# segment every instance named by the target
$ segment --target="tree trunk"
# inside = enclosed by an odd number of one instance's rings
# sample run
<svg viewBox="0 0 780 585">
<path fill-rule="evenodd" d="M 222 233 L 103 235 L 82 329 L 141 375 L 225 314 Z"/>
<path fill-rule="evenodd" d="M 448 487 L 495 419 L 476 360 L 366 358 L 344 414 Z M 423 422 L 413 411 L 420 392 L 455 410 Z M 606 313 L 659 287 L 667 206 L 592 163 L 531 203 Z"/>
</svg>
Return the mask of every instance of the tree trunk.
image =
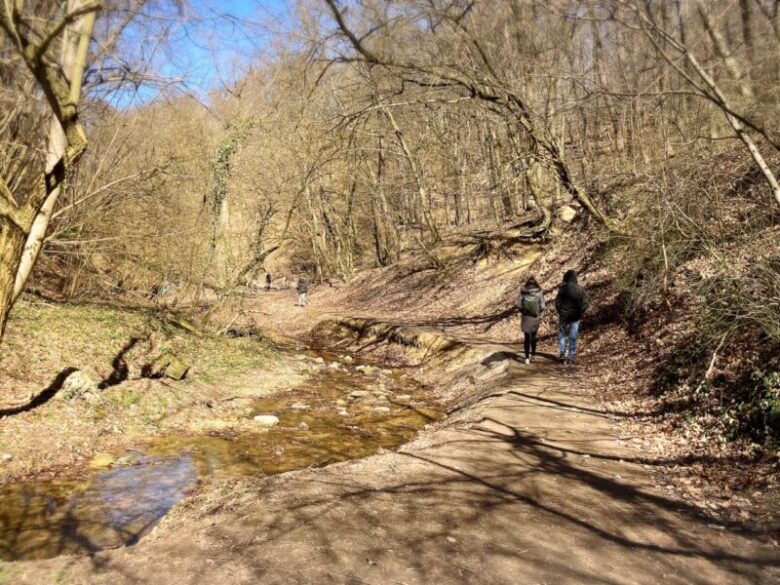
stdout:
<svg viewBox="0 0 780 585">
<path fill-rule="evenodd" d="M 740 9 L 742 29 L 742 34 L 743 42 L 746 48 L 746 54 L 748 63 L 752 66 L 755 62 L 756 55 L 755 51 L 752 14 L 750 6 L 750 0 L 740 0 Z"/>
<path fill-rule="evenodd" d="M 502 210 L 502 217 L 503 221 L 509 221 L 515 216 L 511 198 L 511 194 L 506 185 L 502 171 L 501 166 L 500 144 L 491 127 L 488 132 L 487 136 L 488 140 L 488 149 L 491 169 L 491 173 L 493 184 L 493 188 L 498 190 L 501 202 Z"/>
<path fill-rule="evenodd" d="M 373 184 L 370 200 L 374 233 L 375 252 L 377 263 L 381 266 L 386 266 L 391 261 L 390 242 L 391 234 L 387 224 L 390 223 L 387 202 L 384 193 L 384 162 L 383 141 L 381 135 L 378 140 L 377 168 L 375 173 L 369 166 L 369 171 Z"/>
<path fill-rule="evenodd" d="M 736 84 L 741 94 L 746 98 L 753 98 L 753 93 L 752 88 L 745 81 L 745 75 L 739 63 L 734 56 L 727 42 L 713 21 L 710 15 L 710 8 L 704 4 L 703 0 L 696 0 L 696 6 L 705 29 L 713 43 L 716 53 L 724 64 L 726 69 Z"/>
<path fill-rule="evenodd" d="M 434 241 L 437 242 L 441 239 L 438 228 L 433 218 L 430 207 L 430 199 L 425 184 L 424 178 L 418 165 L 416 158 L 409 148 L 402 131 L 391 112 L 388 108 L 383 108 L 384 113 L 393 128 L 399 143 L 404 153 L 416 183 L 420 208 L 423 218 Z"/>
<path fill-rule="evenodd" d="M 457 168 L 456 174 L 457 178 L 453 190 L 453 202 L 454 222 L 455 228 L 460 227 L 462 220 L 462 198 L 464 179 L 464 170 L 466 163 L 465 157 L 461 155 L 459 147 L 460 141 L 458 138 L 454 145 L 455 164 Z"/>
<path fill-rule="evenodd" d="M 49 193 L 34 220 L 23 251 L 16 276 L 13 293 L 14 302 L 20 297 L 28 281 L 35 263 L 42 249 L 48 227 L 62 188 L 58 186 Z M 49 173 L 65 153 L 66 143 L 65 135 L 59 122 L 56 118 L 51 121 L 48 141 L 49 145 L 49 151 L 47 154 L 46 169 Z"/>
<path fill-rule="evenodd" d="M 34 218 L 29 232 L 15 279 L 12 302 L 16 301 L 24 290 L 33 268 L 42 249 L 47 230 L 62 189 L 60 184 L 50 190 Z M 96 12 L 91 12 L 79 23 L 77 31 L 67 27 L 63 33 L 61 52 L 62 67 L 71 81 L 70 95 L 80 96 L 91 34 L 95 24 Z M 46 172 L 51 173 L 56 165 L 65 156 L 68 142 L 60 120 L 53 115 L 49 132 Z M 69 0 L 66 6 L 66 13 L 71 13 L 81 7 L 83 0 Z"/>
<path fill-rule="evenodd" d="M 22 228 L 5 218 L 0 218 L 0 339 L 4 335 L 9 313 L 15 301 L 14 288 L 17 273 L 27 237 Z"/>
<path fill-rule="evenodd" d="M 315 208 L 311 190 L 307 185 L 305 193 L 311 219 L 311 241 L 316 265 L 319 275 L 329 271 L 326 236 L 325 231 L 321 226 L 319 213 Z"/>
</svg>

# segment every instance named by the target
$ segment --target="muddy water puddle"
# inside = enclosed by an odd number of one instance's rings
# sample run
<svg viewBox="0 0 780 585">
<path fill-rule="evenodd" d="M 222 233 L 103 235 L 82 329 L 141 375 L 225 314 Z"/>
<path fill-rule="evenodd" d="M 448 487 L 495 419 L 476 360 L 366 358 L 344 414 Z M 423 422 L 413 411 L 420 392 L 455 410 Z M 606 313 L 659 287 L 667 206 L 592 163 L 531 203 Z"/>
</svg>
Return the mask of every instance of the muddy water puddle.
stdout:
<svg viewBox="0 0 780 585">
<path fill-rule="evenodd" d="M 215 415 L 230 420 L 232 432 L 220 434 L 171 434 L 152 438 L 116 459 L 111 469 L 83 471 L 76 481 L 57 480 L 26 483 L 0 488 L 0 560 L 42 559 L 64 554 L 87 553 L 107 548 L 134 544 L 166 515 L 174 505 L 193 492 L 208 489 L 234 479 L 265 476 L 363 457 L 383 449 L 392 450 L 409 441 L 420 428 L 441 416 L 427 401 L 424 390 L 399 373 L 375 368 L 342 364 L 338 369 L 325 367 L 300 387 L 255 400 L 236 409 L 216 409 Z M 278 424 L 265 426 L 268 415 L 278 418 Z"/>
</svg>

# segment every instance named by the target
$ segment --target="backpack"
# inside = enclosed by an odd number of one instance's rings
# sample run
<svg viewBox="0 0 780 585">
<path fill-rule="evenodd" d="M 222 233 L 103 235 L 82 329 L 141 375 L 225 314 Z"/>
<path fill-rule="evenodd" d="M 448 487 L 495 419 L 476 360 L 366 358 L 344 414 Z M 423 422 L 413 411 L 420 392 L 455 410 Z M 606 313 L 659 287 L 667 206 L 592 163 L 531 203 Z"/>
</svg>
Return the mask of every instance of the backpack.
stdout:
<svg viewBox="0 0 780 585">
<path fill-rule="evenodd" d="M 541 312 L 541 305 L 539 297 L 535 294 L 522 294 L 520 302 L 520 308 L 523 315 L 536 318 L 540 316 Z"/>
</svg>

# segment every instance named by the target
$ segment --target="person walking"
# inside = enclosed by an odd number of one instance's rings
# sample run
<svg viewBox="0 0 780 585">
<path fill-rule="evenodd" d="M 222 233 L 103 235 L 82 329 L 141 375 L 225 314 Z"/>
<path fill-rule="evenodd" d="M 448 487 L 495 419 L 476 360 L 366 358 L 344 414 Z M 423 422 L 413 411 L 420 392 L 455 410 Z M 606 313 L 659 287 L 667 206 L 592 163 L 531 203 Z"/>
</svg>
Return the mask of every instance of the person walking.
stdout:
<svg viewBox="0 0 780 585">
<path fill-rule="evenodd" d="M 578 284 L 576 272 L 573 270 L 569 270 L 564 274 L 563 281 L 559 287 L 555 303 L 559 318 L 558 334 L 559 354 L 559 359 L 570 365 L 574 364 L 576 353 L 576 342 L 580 327 L 580 321 L 588 306 L 588 298 L 583 288 Z"/>
<path fill-rule="evenodd" d="M 271 290 L 272 279 L 272 275 L 269 271 L 266 275 L 265 280 L 265 289 L 267 292 Z"/>
<path fill-rule="evenodd" d="M 535 359 L 537 346 L 537 338 L 543 312 L 545 309 L 545 301 L 543 293 L 538 283 L 534 277 L 530 277 L 523 286 L 517 301 L 517 305 L 521 312 L 521 329 L 524 335 L 524 343 L 525 363 L 529 364 Z"/>
<path fill-rule="evenodd" d="M 299 279 L 297 286 L 298 298 L 297 306 L 305 307 L 307 299 L 306 298 L 308 290 L 308 285 L 304 279 Z"/>
</svg>

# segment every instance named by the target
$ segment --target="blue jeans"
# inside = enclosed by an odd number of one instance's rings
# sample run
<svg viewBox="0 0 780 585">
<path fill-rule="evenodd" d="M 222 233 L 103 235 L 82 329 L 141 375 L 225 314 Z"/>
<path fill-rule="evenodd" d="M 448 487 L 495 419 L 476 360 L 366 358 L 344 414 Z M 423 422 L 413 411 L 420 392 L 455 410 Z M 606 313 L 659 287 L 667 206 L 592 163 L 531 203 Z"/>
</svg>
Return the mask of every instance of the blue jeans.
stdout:
<svg viewBox="0 0 780 585">
<path fill-rule="evenodd" d="M 566 346 L 568 340 L 568 359 L 574 360 L 576 353 L 576 341 L 580 325 L 580 321 L 569 323 L 559 322 L 558 335 L 558 340 L 559 350 L 561 355 L 566 355 Z"/>
</svg>

